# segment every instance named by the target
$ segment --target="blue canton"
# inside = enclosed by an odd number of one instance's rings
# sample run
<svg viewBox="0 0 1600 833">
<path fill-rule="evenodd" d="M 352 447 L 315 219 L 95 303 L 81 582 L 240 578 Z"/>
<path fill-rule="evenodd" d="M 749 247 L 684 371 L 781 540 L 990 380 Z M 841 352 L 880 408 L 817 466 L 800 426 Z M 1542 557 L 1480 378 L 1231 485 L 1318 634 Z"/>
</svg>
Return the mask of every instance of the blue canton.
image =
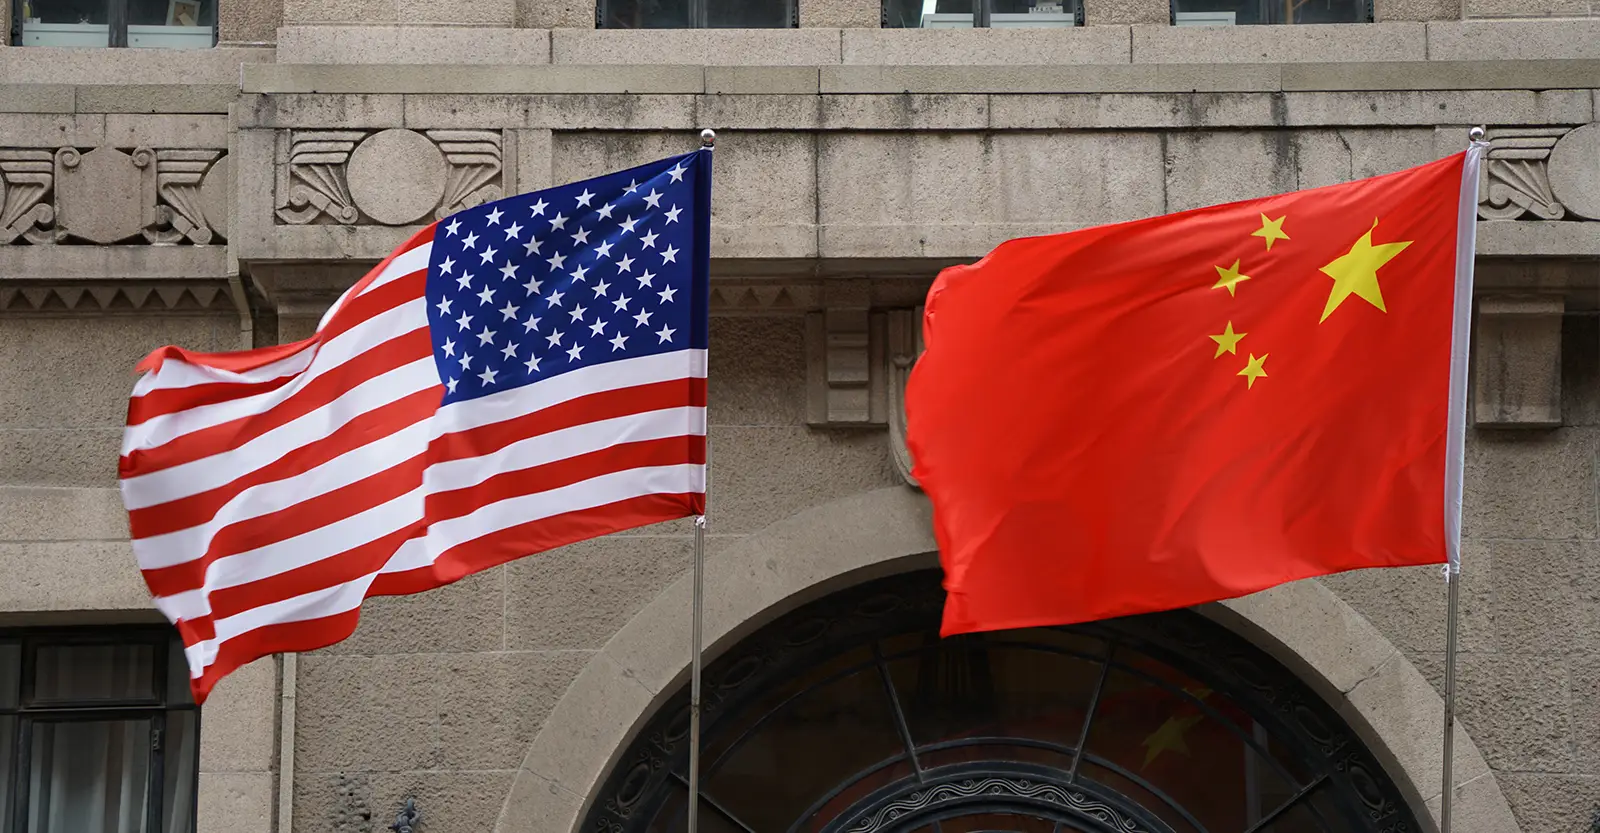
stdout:
<svg viewBox="0 0 1600 833">
<path fill-rule="evenodd" d="M 453 214 L 437 224 L 426 282 L 426 300 L 435 359 L 446 388 L 444 404 L 497 393 L 591 365 L 691 348 L 705 349 L 707 331 L 710 150 L 703 150 L 623 171 L 489 203 Z"/>
</svg>

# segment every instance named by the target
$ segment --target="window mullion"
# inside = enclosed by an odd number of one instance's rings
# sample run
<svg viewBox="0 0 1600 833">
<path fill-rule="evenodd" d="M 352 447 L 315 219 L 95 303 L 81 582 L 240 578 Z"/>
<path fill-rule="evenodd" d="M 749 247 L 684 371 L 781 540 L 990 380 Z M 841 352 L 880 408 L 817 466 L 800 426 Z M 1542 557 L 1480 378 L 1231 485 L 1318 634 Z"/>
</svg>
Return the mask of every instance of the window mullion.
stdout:
<svg viewBox="0 0 1600 833">
<path fill-rule="evenodd" d="M 149 757 L 147 771 L 147 833 L 165 833 L 163 806 L 165 795 L 164 752 L 169 739 L 167 735 L 166 713 L 162 712 L 152 716 L 148 746 Z"/>
<path fill-rule="evenodd" d="M 128 46 L 127 16 L 127 5 L 126 0 L 107 0 L 107 16 L 109 35 L 109 46 L 115 48 L 124 48 Z"/>
</svg>

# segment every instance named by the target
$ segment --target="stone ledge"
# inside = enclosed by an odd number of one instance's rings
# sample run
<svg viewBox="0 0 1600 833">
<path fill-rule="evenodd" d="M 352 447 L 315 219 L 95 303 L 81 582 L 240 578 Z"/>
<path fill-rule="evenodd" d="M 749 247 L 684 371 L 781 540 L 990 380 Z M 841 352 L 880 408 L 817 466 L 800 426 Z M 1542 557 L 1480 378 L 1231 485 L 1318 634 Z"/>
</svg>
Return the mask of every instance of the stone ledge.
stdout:
<svg viewBox="0 0 1600 833">
<path fill-rule="evenodd" d="M 228 275 L 227 249 L 224 245 L 202 246 L 126 246 L 56 245 L 48 246 L 0 246 L 0 285 L 14 281 L 133 281 L 170 278 L 195 280 L 208 278 L 223 279 Z"/>
<path fill-rule="evenodd" d="M 260 64 L 243 67 L 241 88 L 244 93 L 443 93 L 466 94 L 668 93 L 697 94 L 704 90 L 704 68 L 691 65 L 532 66 L 400 65 L 380 64 L 362 65 Z"/>
<path fill-rule="evenodd" d="M 133 78 L 154 85 L 237 85 L 240 66 L 273 61 L 276 53 L 272 48 L 219 46 L 208 50 L 118 49 L 86 49 L 35 47 L 0 49 L 0 84 L 122 84 Z"/>
<path fill-rule="evenodd" d="M 74 110 L 79 113 L 136 114 L 225 114 L 238 95 L 237 83 L 225 84 L 148 85 L 144 84 L 123 84 L 83 85 L 75 88 Z"/>
<path fill-rule="evenodd" d="M 1426 24 L 1428 57 L 1433 60 L 1472 62 L 1496 55 L 1514 55 L 1521 59 L 1600 59 L 1600 18 L 1574 18 L 1558 20 L 1444 21 L 1433 21 Z M 1596 84 L 1596 76 L 1591 76 L 1589 86 Z"/>
<path fill-rule="evenodd" d="M 1131 61 L 1136 64 L 1148 63 L 1243 64 L 1266 63 L 1360 63 L 1385 60 L 1425 61 L 1428 56 L 1424 23 L 1393 22 L 1389 23 L 1329 24 L 1294 26 L 1177 27 L 1168 25 L 1133 25 Z"/>
<path fill-rule="evenodd" d="M 546 29 L 514 29 L 478 27 L 418 26 L 287 26 L 278 31 L 277 55 L 280 62 L 293 64 L 406 64 L 410 65 L 471 64 L 525 65 L 550 63 L 550 31 Z"/>
</svg>

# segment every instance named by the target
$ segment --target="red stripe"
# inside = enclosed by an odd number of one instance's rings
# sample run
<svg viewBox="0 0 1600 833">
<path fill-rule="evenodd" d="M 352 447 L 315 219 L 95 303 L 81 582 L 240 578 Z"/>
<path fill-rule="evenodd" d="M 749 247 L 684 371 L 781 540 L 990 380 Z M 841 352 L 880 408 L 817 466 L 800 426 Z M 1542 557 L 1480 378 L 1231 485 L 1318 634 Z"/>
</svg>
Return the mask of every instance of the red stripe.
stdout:
<svg viewBox="0 0 1600 833">
<path fill-rule="evenodd" d="M 202 587 L 206 569 L 220 558 L 254 550 L 310 532 L 383 504 L 421 486 L 426 455 L 419 455 L 354 482 L 277 511 L 239 521 L 223 527 L 209 541 L 205 552 L 198 558 L 169 566 L 142 571 L 146 584 L 154 596 L 168 596 Z"/>
<path fill-rule="evenodd" d="M 429 567 L 378 575 L 367 596 L 411 594 L 447 585 L 468 575 L 524 557 L 600 536 L 704 513 L 704 493 L 676 494 L 658 493 L 624 500 L 603 506 L 553 516 L 491 533 L 447 550 Z"/>
<path fill-rule="evenodd" d="M 315 619 L 266 625 L 239 635 L 221 644 L 212 666 L 206 667 L 201 677 L 191 679 L 191 688 L 196 703 L 203 703 L 218 681 L 233 671 L 260 658 L 278 653 L 309 651 L 335 644 L 349 637 L 359 624 L 360 609 L 356 608 L 346 612 Z"/>
<path fill-rule="evenodd" d="M 317 336 L 324 343 L 383 313 L 408 303 L 425 297 L 426 274 L 425 270 L 409 273 L 368 293 L 356 297 L 350 301 L 347 307 L 339 312 Z"/>
<path fill-rule="evenodd" d="M 296 448 L 280 458 L 229 483 L 198 494 L 129 512 L 131 538 L 143 539 L 207 523 L 232 499 L 251 487 L 292 477 L 310 470 L 354 449 L 383 438 L 425 419 L 435 412 L 443 396 L 443 386 L 437 386 L 413 394 L 357 416 L 322 440 Z"/>
<path fill-rule="evenodd" d="M 272 409 L 191 432 L 154 448 L 136 450 L 120 459 L 120 474 L 123 479 L 160 471 L 234 449 L 268 432 L 328 404 L 357 386 L 383 373 L 432 355 L 428 329 L 424 326 L 380 344 L 316 378 Z"/>
<path fill-rule="evenodd" d="M 290 373 L 269 380 L 251 383 L 241 382 L 217 382 L 178 388 L 158 389 L 130 399 L 127 420 L 127 426 L 137 425 L 155 417 L 212 404 L 234 400 L 275 390 L 297 378 L 299 373 Z"/>
</svg>

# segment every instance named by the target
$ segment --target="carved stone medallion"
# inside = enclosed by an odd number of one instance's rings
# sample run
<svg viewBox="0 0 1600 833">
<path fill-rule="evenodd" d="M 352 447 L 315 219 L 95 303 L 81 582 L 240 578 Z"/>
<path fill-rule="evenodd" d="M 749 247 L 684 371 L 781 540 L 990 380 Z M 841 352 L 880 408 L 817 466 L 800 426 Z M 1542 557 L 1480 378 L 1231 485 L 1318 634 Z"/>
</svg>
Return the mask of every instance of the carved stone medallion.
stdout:
<svg viewBox="0 0 1600 833">
<path fill-rule="evenodd" d="M 146 195 L 144 185 L 145 171 L 154 160 L 154 153 L 141 148 L 130 155 L 114 148 L 99 147 L 84 154 L 70 147 L 57 152 L 57 176 L 56 191 L 58 210 L 57 223 L 67 234 L 90 243 L 111 244 L 139 235 L 145 223 L 145 204 L 153 201 L 153 194 Z"/>
<path fill-rule="evenodd" d="M 348 164 L 347 177 L 350 193 L 356 204 L 367 216 L 382 224 L 405 225 L 419 220 L 438 206 L 443 196 L 446 182 L 446 163 L 444 155 L 436 145 L 422 134 L 402 129 L 389 129 L 373 134 L 362 141 L 351 154 Z"/>
<path fill-rule="evenodd" d="M 1578 127 L 1560 138 L 1551 150 L 1548 162 L 1549 180 L 1555 196 L 1570 213 L 1589 219 L 1600 219 L 1600 122 Z"/>
</svg>

